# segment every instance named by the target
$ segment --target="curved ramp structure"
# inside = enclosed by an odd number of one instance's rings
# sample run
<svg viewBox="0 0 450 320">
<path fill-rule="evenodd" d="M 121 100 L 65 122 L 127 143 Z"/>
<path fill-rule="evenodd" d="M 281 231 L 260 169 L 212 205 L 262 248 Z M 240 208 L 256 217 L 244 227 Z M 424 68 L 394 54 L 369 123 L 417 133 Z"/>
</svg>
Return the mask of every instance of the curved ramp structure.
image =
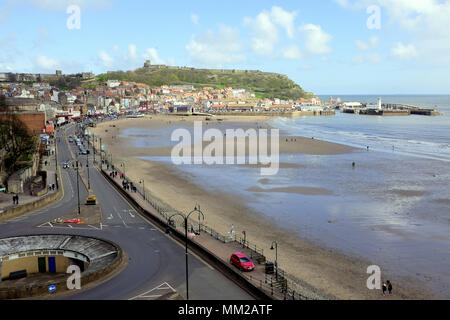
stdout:
<svg viewBox="0 0 450 320">
<path fill-rule="evenodd" d="M 47 283 L 33 281 L 31 285 L 26 280 L 22 280 L 20 285 L 14 286 L 14 279 L 23 278 L 33 274 L 55 274 L 54 284 L 58 283 L 60 288 L 66 289 L 65 281 L 70 275 L 65 272 L 70 265 L 76 265 L 80 268 L 82 285 L 101 278 L 113 271 L 122 261 L 122 250 L 114 243 L 96 238 L 73 235 L 32 235 L 28 236 L 19 236 L 0 239 L 0 279 L 6 283 L 0 283 L 0 299 L 23 298 L 42 293 L 47 290 Z"/>
</svg>

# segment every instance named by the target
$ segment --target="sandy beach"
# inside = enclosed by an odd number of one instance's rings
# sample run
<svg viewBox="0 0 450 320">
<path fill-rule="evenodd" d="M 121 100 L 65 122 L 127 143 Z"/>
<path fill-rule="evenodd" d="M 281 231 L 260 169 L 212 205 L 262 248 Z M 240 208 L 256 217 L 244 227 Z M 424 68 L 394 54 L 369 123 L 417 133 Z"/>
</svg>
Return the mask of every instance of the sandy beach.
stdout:
<svg viewBox="0 0 450 320">
<path fill-rule="evenodd" d="M 346 255 L 335 250 L 320 246 L 312 240 L 293 234 L 282 228 L 274 225 L 270 218 L 265 218 L 247 205 L 245 198 L 225 190 L 211 190 L 194 182 L 193 176 L 168 163 L 140 159 L 136 157 L 169 157 L 172 149 L 170 145 L 136 147 L 133 143 L 133 134 L 124 138 L 120 136 L 126 130 L 131 128 L 155 131 L 180 126 L 189 127 L 196 121 L 203 120 L 205 127 L 218 127 L 268 129 L 267 117 L 242 117 L 230 116 L 205 122 L 203 117 L 154 116 L 140 119 L 126 119 L 98 124 L 96 128 L 90 130 L 97 136 L 101 136 L 107 154 L 112 154 L 113 161 L 117 168 L 125 167 L 127 177 L 136 182 L 144 178 L 146 188 L 152 194 L 183 213 L 192 210 L 197 201 L 206 215 L 205 224 L 226 235 L 233 223 L 237 234 L 246 229 L 250 242 L 263 249 L 269 260 L 274 260 L 274 252 L 270 250 L 270 243 L 277 239 L 279 248 L 278 257 L 279 266 L 287 272 L 326 293 L 339 299 L 387 299 L 382 297 L 380 291 L 367 289 L 366 284 L 368 276 L 365 269 L 374 263 L 360 257 Z M 280 136 L 280 154 L 336 155 L 355 152 L 355 148 L 305 137 L 294 137 Z M 287 188 L 271 187 L 270 179 L 260 179 L 265 188 L 255 186 L 251 191 L 263 195 L 269 195 L 273 193 L 290 193 L 315 196 L 332 194 L 334 192 L 325 187 L 315 188 L 304 186 L 299 182 L 298 186 Z M 395 295 L 388 299 L 428 299 L 434 296 L 415 279 L 402 279 L 402 282 L 395 282 Z M 301 170 L 309 170 L 300 164 L 280 163 L 280 169 L 289 168 L 297 168 Z M 396 189 L 395 192 L 407 196 L 412 195 Z M 258 165 L 245 165 L 251 167 L 258 168 Z"/>
</svg>

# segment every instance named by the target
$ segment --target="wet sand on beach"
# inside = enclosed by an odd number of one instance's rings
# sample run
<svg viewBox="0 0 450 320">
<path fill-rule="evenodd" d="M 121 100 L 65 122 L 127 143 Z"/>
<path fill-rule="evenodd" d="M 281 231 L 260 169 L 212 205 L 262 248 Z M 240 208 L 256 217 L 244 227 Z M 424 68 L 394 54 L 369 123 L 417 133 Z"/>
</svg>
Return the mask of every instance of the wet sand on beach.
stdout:
<svg viewBox="0 0 450 320">
<path fill-rule="evenodd" d="M 340 252 L 318 245 L 311 240 L 303 238 L 275 225 L 275 223 L 247 206 L 245 198 L 224 190 L 210 190 L 196 183 L 193 176 L 168 163 L 139 159 L 135 157 L 170 156 L 171 147 L 136 148 L 131 141 L 134 137 L 120 138 L 121 133 L 126 129 L 133 128 L 152 130 L 161 129 L 177 126 L 191 126 L 195 120 L 204 120 L 204 118 L 163 116 L 155 116 L 151 118 L 137 119 L 127 119 L 99 124 L 92 130 L 94 134 L 102 136 L 102 142 L 106 147 L 108 153 L 112 153 L 114 163 L 125 162 L 127 176 L 134 182 L 144 178 L 146 188 L 154 195 L 178 210 L 184 212 L 192 210 L 196 202 L 200 203 L 206 216 L 206 224 L 222 234 L 228 234 L 232 223 L 235 227 L 236 233 L 246 230 L 250 242 L 263 249 L 269 260 L 274 260 L 274 252 L 270 250 L 271 240 L 277 240 L 280 250 L 278 257 L 280 267 L 299 279 L 324 292 L 339 299 L 385 299 L 378 290 L 371 291 L 366 288 L 366 282 L 369 275 L 366 272 L 367 266 L 374 264 L 359 257 L 346 255 Z M 342 145 L 301 137 L 280 137 L 280 153 L 299 153 L 313 155 L 331 155 L 353 152 L 354 148 Z M 403 283 L 395 283 L 395 295 L 386 299 L 428 299 L 434 297 L 430 292 L 424 290 L 420 283 L 416 283 L 415 279 L 410 279 L 407 287 Z M 265 195 L 274 192 L 282 192 L 315 195 L 329 194 L 334 192 L 323 188 L 296 187 L 286 188 L 272 188 L 270 179 L 260 179 L 266 188 L 255 187 L 254 191 Z M 224 121 L 210 120 L 207 126 L 212 127 L 219 125 L 228 124 L 233 128 L 234 123 L 245 124 L 250 128 L 270 128 L 265 122 L 269 117 L 231 117 L 220 117 Z M 289 167 L 308 169 L 299 164 L 280 164 L 280 168 Z M 259 165 L 246 165 L 255 168 Z"/>
</svg>

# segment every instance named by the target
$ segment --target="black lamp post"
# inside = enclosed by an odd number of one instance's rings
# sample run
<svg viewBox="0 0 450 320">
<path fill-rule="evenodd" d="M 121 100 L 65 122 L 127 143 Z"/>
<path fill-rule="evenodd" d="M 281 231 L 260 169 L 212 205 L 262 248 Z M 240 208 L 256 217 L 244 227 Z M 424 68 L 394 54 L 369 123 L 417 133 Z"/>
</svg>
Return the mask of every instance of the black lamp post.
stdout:
<svg viewBox="0 0 450 320">
<path fill-rule="evenodd" d="M 86 164 L 88 176 L 88 188 L 90 191 L 90 177 L 89 162 L 89 155 L 88 153 L 86 154 L 87 158 L 87 162 Z"/>
<path fill-rule="evenodd" d="M 77 187 L 78 203 L 78 215 L 81 215 L 80 210 L 80 202 L 79 185 L 79 168 L 78 161 L 76 161 L 77 177 Z"/>
<path fill-rule="evenodd" d="M 193 211 L 192 211 L 187 215 L 186 216 L 179 213 L 177 213 L 168 218 L 168 224 L 170 227 L 172 220 L 172 218 L 177 215 L 182 217 L 184 219 L 185 233 L 185 251 L 186 271 L 186 299 L 189 300 L 189 293 L 188 262 L 188 238 L 187 234 L 188 226 L 188 219 L 191 214 L 195 212 L 197 212 L 199 216 L 199 222 L 200 220 L 200 214 L 202 218 L 204 221 L 204 215 L 197 206 L 196 206 Z"/>
<path fill-rule="evenodd" d="M 146 200 L 145 189 L 145 182 L 146 181 L 142 180 L 138 183 L 142 183 L 143 187 L 143 196 L 144 200 Z"/>
<path fill-rule="evenodd" d="M 92 144 L 93 156 L 93 160 L 94 166 L 96 162 L 95 159 L 96 150 L 95 147 L 95 136 L 93 133 L 92 138 Z"/>
<path fill-rule="evenodd" d="M 273 250 L 275 249 L 275 256 L 276 254 L 275 260 L 276 274 L 276 278 L 278 281 L 278 270 L 277 253 L 277 249 L 278 245 L 276 241 L 273 241 L 271 245 L 271 248 L 269 249 Z M 275 247 L 274 246 L 275 244 Z"/>
</svg>

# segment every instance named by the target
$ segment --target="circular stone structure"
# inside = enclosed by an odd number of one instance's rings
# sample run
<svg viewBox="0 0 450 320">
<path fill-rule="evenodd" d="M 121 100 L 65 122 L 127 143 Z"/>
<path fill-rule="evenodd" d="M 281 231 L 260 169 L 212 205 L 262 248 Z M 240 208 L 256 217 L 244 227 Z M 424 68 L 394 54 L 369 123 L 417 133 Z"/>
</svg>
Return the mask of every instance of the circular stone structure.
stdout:
<svg viewBox="0 0 450 320">
<path fill-rule="evenodd" d="M 72 274 L 67 274 L 67 268 L 72 265 L 79 266 L 81 273 L 81 286 L 85 285 L 89 282 L 101 279 L 116 269 L 122 261 L 123 255 L 122 250 L 114 243 L 101 239 L 76 235 L 32 235 L 28 236 L 19 236 L 0 239 L 0 299 L 13 299 L 30 297 L 48 292 L 49 285 L 55 285 L 58 292 L 69 290 L 66 285 L 67 279 Z M 28 281 L 29 275 L 33 280 Z"/>
</svg>

